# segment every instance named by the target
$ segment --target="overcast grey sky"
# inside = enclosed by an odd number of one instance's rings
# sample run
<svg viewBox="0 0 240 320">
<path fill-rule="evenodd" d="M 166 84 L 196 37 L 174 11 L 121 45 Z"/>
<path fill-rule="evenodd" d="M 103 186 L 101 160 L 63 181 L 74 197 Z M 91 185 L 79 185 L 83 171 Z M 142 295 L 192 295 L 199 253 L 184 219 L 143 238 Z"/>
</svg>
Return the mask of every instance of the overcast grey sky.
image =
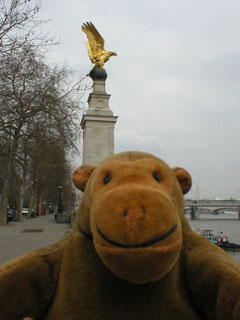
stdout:
<svg viewBox="0 0 240 320">
<path fill-rule="evenodd" d="M 240 53 L 240 2 L 236 0 L 123 0 L 119 1 L 109 0 L 70 0 L 66 1 L 54 0 L 42 0 L 42 17 L 51 19 L 46 28 L 59 39 L 61 44 L 53 50 L 50 57 L 53 62 L 61 64 L 66 60 L 71 68 L 83 75 L 87 74 L 92 66 L 85 47 L 86 37 L 81 30 L 81 24 L 87 21 L 93 22 L 105 40 L 105 49 L 117 52 L 118 57 L 112 57 L 105 66 L 108 74 L 106 86 L 107 93 L 111 94 L 110 107 L 115 114 L 119 116 L 115 132 L 115 152 L 130 150 L 138 150 L 148 152 L 158 156 L 164 160 L 171 166 L 182 166 L 192 174 L 193 186 L 189 196 L 195 198 L 198 183 L 200 197 L 240 198 Z"/>
</svg>

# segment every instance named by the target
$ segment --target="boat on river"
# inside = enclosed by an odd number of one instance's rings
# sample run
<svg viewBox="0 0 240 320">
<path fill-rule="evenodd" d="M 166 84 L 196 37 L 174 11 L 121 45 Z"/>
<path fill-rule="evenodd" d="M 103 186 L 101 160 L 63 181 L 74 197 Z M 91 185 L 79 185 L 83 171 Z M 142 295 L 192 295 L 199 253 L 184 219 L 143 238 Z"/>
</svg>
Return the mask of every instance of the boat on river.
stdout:
<svg viewBox="0 0 240 320">
<path fill-rule="evenodd" d="M 237 252 L 240 252 L 240 244 L 237 244 L 230 242 L 227 236 L 222 233 L 224 232 L 220 232 L 217 234 L 215 234 L 212 229 L 202 229 L 204 230 L 197 229 L 195 231 L 206 239 L 225 250 Z"/>
</svg>

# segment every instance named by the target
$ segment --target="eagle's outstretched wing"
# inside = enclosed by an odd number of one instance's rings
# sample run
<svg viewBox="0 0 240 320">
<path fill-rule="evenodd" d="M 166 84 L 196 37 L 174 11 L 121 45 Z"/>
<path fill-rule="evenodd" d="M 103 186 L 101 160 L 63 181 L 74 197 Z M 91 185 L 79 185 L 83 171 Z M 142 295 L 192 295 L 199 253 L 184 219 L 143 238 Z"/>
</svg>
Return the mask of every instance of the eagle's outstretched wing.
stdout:
<svg viewBox="0 0 240 320">
<path fill-rule="evenodd" d="M 102 53 L 100 52 L 105 51 L 104 46 L 104 40 L 98 31 L 95 27 L 91 22 L 87 22 L 82 25 L 82 30 L 86 35 L 88 39 L 88 43 L 86 43 L 86 44 L 88 51 L 89 56 L 92 63 L 95 63 L 96 61 L 96 57 L 97 57 Z"/>
</svg>

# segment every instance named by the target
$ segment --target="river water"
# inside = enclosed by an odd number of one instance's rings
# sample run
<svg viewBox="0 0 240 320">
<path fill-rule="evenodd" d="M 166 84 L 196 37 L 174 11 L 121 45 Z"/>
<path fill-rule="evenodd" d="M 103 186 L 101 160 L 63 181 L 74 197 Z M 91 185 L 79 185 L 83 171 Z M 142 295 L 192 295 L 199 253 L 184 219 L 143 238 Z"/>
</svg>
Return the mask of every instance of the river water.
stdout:
<svg viewBox="0 0 240 320">
<path fill-rule="evenodd" d="M 223 232 L 224 235 L 228 236 L 229 242 L 240 244 L 240 221 L 237 214 L 233 213 L 214 215 L 210 214 L 206 214 L 202 213 L 204 214 L 200 214 L 200 220 L 190 220 L 190 215 L 186 215 L 187 218 L 193 230 L 200 229 L 200 230 L 205 229 L 212 229 L 214 234 L 218 234 L 219 232 Z M 229 254 L 240 264 L 240 252 L 235 252 L 225 251 Z"/>
</svg>

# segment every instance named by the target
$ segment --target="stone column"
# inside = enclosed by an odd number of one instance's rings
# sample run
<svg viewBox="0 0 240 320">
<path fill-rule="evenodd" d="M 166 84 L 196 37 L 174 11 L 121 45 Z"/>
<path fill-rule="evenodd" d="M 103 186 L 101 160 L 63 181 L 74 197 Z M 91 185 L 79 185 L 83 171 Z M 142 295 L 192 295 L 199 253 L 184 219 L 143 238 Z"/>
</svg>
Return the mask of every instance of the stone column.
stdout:
<svg viewBox="0 0 240 320">
<path fill-rule="evenodd" d="M 109 109 L 109 103 L 110 95 L 106 93 L 105 86 L 105 81 L 107 77 L 105 70 L 101 69 L 95 69 L 90 75 L 93 80 L 93 90 L 88 99 L 88 103 L 89 107 L 87 111 L 83 116 L 81 122 L 81 127 L 83 131 L 83 141 L 82 164 L 88 164 L 97 165 L 105 158 L 110 155 L 114 153 L 114 127 L 118 117 L 117 116 L 113 116 L 113 112 Z"/>
</svg>

